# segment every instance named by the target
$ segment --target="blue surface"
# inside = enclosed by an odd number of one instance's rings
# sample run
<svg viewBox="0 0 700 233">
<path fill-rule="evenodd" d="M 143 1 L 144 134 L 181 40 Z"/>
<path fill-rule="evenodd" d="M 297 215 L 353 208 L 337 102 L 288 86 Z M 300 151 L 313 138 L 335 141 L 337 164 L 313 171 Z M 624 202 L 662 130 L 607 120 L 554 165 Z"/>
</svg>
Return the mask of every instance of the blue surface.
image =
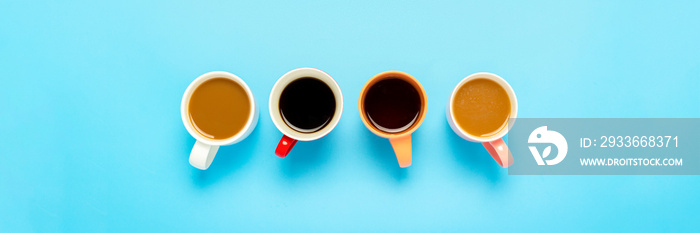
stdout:
<svg viewBox="0 0 700 233">
<path fill-rule="evenodd" d="M 73 1 L 4 0 L 0 2 L 0 133 L 0 232 L 44 232 L 261 231 L 265 232 L 352 231 L 366 232 L 405 231 L 526 231 L 585 232 L 696 231 L 700 226 L 700 176 L 510 176 L 494 162 L 480 145 L 460 140 L 448 127 L 444 113 L 450 91 L 465 75 L 480 71 L 496 72 L 510 82 L 519 98 L 519 117 L 700 117 L 700 3 L 696 1 L 640 4 L 636 1 L 517 1 L 495 6 L 493 1 L 420 3 L 360 1 L 273 2 Z M 179 116 L 180 98 L 188 84 L 200 74 L 215 70 L 229 71 L 243 78 L 253 90 L 261 111 L 259 124 L 248 140 L 221 149 L 209 171 L 198 171 L 186 162 L 194 139 L 187 134 Z M 272 152 L 281 135 L 269 118 L 267 99 L 275 80 L 287 71 L 304 65 L 319 68 L 331 74 L 342 88 L 346 102 L 342 118 L 336 129 L 326 137 L 313 142 L 299 142 L 287 159 L 278 159 Z M 371 76 L 385 70 L 404 70 L 421 80 L 429 97 L 429 111 L 423 125 L 413 135 L 414 161 L 409 169 L 399 169 L 388 141 L 372 134 L 363 126 L 356 108 L 360 89 Z"/>
</svg>

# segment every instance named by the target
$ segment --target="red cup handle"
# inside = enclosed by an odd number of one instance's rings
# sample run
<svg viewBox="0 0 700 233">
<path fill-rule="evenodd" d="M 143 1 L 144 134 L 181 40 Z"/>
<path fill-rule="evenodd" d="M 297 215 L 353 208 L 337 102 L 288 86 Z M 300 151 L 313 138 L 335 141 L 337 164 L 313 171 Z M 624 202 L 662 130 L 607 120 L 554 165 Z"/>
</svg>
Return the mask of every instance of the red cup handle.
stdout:
<svg viewBox="0 0 700 233">
<path fill-rule="evenodd" d="M 502 167 L 507 167 L 513 164 L 513 158 L 507 146 L 501 137 L 499 139 L 489 142 L 483 142 L 482 144 L 497 163 Z"/>
<path fill-rule="evenodd" d="M 285 158 L 291 150 L 295 144 L 296 144 L 297 140 L 284 135 L 281 139 L 276 148 L 275 153 L 275 154 L 281 158 Z"/>
</svg>

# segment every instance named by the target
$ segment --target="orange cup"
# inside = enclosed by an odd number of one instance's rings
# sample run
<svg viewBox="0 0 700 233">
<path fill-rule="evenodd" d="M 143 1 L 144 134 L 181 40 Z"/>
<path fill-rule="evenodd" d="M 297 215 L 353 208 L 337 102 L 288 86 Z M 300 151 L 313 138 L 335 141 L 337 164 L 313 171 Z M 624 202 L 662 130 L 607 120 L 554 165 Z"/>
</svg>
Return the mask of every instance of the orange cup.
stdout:
<svg viewBox="0 0 700 233">
<path fill-rule="evenodd" d="M 360 95 L 358 105 L 361 118 L 366 127 L 373 133 L 381 137 L 388 138 L 394 150 L 400 167 L 404 168 L 410 166 L 412 162 L 411 135 L 421 124 L 425 117 L 427 109 L 427 96 L 422 86 L 416 78 L 404 72 L 398 71 L 387 71 L 378 74 L 371 78 L 363 87 Z M 418 112 L 411 122 L 404 127 L 401 127 L 397 130 L 380 129 L 381 126 L 375 125 L 367 112 L 367 99 L 368 91 L 379 82 L 388 79 L 398 79 L 404 81 L 409 84 L 417 92 L 420 103 Z M 389 99 L 403 98 L 403 96 L 398 96 L 388 96 Z M 403 113 L 395 112 L 396 113 L 389 112 L 393 114 L 400 114 L 396 117 L 407 117 L 399 115 Z M 407 116 L 410 118 L 414 116 Z"/>
</svg>

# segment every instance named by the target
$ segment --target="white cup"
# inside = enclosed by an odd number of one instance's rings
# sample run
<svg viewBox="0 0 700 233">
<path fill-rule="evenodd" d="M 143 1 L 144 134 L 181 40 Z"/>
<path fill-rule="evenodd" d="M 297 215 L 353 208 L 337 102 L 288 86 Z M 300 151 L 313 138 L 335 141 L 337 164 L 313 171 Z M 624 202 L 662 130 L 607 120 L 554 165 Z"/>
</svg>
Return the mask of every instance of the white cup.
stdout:
<svg viewBox="0 0 700 233">
<path fill-rule="evenodd" d="M 462 138 L 469 141 L 481 143 L 498 164 L 503 167 L 508 167 L 513 163 L 513 159 L 507 146 L 502 139 L 512 127 L 517 116 L 518 105 L 517 104 L 517 99 L 511 86 L 502 78 L 496 74 L 485 72 L 480 72 L 469 75 L 459 82 L 453 90 L 448 102 L 447 113 L 447 119 L 450 126 L 454 132 Z M 457 92 L 463 85 L 469 81 L 478 78 L 488 79 L 495 82 L 504 88 L 509 98 L 511 107 L 509 121 L 507 126 L 497 133 L 488 137 L 483 137 L 472 135 L 466 132 L 455 123 L 454 117 L 454 112 L 452 108 L 453 101 Z"/>
<path fill-rule="evenodd" d="M 297 141 L 310 141 L 318 139 L 326 135 L 333 130 L 341 118 L 343 106 L 343 98 L 341 90 L 338 84 L 330 75 L 325 72 L 315 68 L 304 67 L 295 69 L 288 72 L 278 79 L 271 91 L 269 101 L 269 109 L 270 115 L 275 126 L 284 134 L 277 147 L 275 152 L 279 157 L 284 158 L 290 151 Z M 304 133 L 296 131 L 286 124 L 281 115 L 279 108 L 280 99 L 282 92 L 291 82 L 304 77 L 312 77 L 320 80 L 326 84 L 331 90 L 335 99 L 335 111 L 333 117 L 327 125 L 318 131 L 310 133 Z"/>
<path fill-rule="evenodd" d="M 230 145 L 239 142 L 247 137 L 254 129 L 258 120 L 258 107 L 255 102 L 253 94 L 245 82 L 237 76 L 228 72 L 220 71 L 212 71 L 204 74 L 195 79 L 187 88 L 183 96 L 181 104 L 181 116 L 183 123 L 190 135 L 196 139 L 195 144 L 191 152 L 189 160 L 190 164 L 198 169 L 205 170 L 210 166 L 220 146 Z M 198 132 L 192 124 L 189 118 L 188 106 L 192 95 L 195 89 L 204 82 L 213 78 L 227 78 L 239 84 L 245 91 L 250 102 L 251 110 L 249 114 L 248 119 L 243 129 L 233 136 L 225 139 L 212 139 L 205 137 Z"/>
</svg>

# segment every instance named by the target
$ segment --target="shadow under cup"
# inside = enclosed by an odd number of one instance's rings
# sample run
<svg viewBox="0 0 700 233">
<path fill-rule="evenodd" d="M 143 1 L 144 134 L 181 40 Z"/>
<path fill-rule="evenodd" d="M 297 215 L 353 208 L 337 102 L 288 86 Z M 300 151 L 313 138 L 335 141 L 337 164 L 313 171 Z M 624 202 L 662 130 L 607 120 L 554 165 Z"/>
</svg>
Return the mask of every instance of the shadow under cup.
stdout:
<svg viewBox="0 0 700 233">
<path fill-rule="evenodd" d="M 517 115 L 517 100 L 511 86 L 501 77 L 491 73 L 482 72 L 470 75 L 465 78 L 457 85 L 453 91 L 448 104 L 447 113 L 448 122 L 455 133 L 469 141 L 481 143 L 498 164 L 503 167 L 511 166 L 513 160 L 508 147 L 502 139 L 512 126 Z"/>
</svg>

